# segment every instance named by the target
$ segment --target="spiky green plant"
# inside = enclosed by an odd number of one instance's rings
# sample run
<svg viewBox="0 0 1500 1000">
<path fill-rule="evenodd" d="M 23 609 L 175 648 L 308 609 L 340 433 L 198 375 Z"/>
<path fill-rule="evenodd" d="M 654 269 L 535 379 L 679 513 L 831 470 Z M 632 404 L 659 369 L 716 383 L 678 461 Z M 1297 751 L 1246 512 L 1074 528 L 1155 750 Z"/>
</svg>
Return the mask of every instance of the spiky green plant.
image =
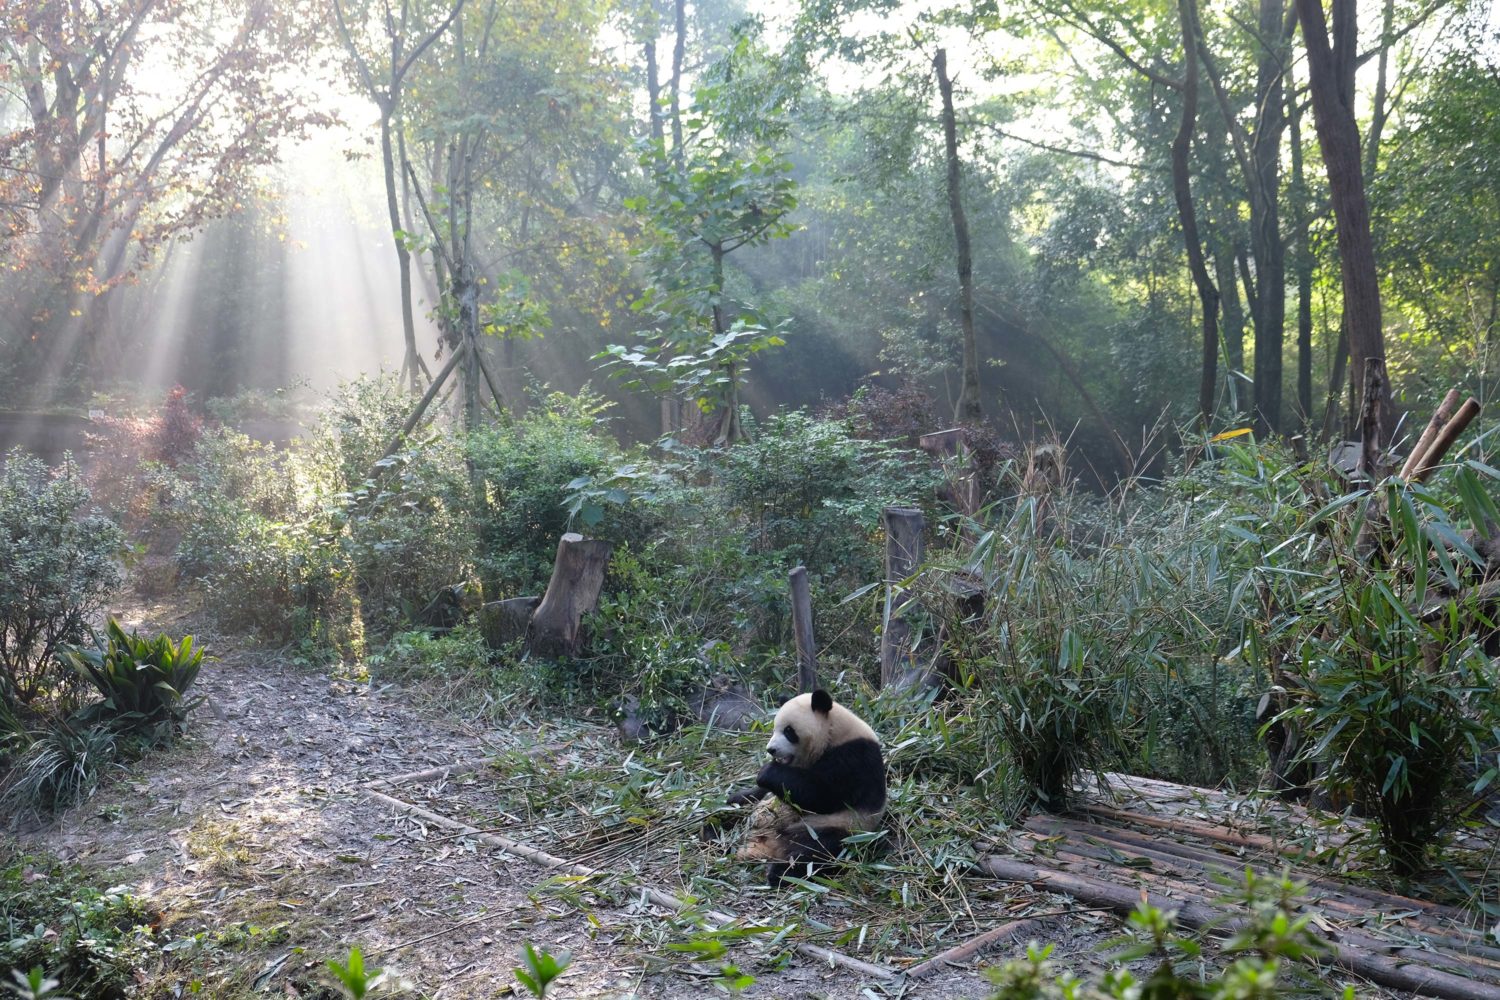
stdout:
<svg viewBox="0 0 1500 1000">
<path fill-rule="evenodd" d="M 149 639 L 133 631 L 127 633 L 118 622 L 110 618 L 105 629 L 104 642 L 96 648 L 69 647 L 60 654 L 64 662 L 98 690 L 103 700 L 84 712 L 126 731 L 143 732 L 179 723 L 188 708 L 184 695 L 196 680 L 203 662 L 203 651 L 195 647 L 192 635 L 176 641 L 164 634 Z"/>
</svg>

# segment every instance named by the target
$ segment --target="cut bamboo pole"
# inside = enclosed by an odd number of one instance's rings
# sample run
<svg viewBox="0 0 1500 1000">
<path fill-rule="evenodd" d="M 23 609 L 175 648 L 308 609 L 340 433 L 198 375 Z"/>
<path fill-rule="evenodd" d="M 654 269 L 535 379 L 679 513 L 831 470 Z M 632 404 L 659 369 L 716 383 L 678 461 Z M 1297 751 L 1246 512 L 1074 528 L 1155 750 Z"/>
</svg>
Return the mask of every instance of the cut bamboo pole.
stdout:
<svg viewBox="0 0 1500 1000">
<path fill-rule="evenodd" d="M 611 873 L 562 859 L 533 846 L 493 833 L 486 833 L 468 825 L 367 787 L 363 790 L 369 798 L 435 825 L 463 833 L 513 856 L 532 862 L 542 867 L 581 877 L 605 877 Z M 899 979 L 901 975 L 888 967 L 866 962 L 810 943 L 800 943 L 793 946 L 798 953 L 828 964 L 843 967 L 860 974 L 888 981 Z M 689 904 L 666 892 L 643 885 L 639 890 L 651 902 L 676 912 L 687 909 Z M 740 918 L 728 912 L 715 910 L 701 910 L 707 918 L 722 926 L 742 923 Z"/>
<path fill-rule="evenodd" d="M 1020 919 L 1007 922 L 907 969 L 905 974 L 908 980 L 926 978 L 951 966 L 968 960 L 1004 938 L 1013 936 L 1039 923 L 1036 919 Z"/>
<path fill-rule="evenodd" d="M 394 786 L 423 781 L 461 776 L 481 769 L 490 763 L 489 757 L 476 760 L 457 762 L 417 771 L 373 780 L 364 784 L 368 789 L 378 786 Z"/>
<path fill-rule="evenodd" d="M 1481 407 L 1474 398 L 1470 397 L 1465 401 L 1451 420 L 1438 432 L 1429 448 L 1413 471 L 1412 481 L 1421 482 L 1436 469 L 1461 434 L 1480 413 Z"/>
<path fill-rule="evenodd" d="M 1208 928 L 1228 934 L 1242 923 L 1220 909 L 1198 903 L 1175 901 L 1143 890 L 1123 887 L 1097 879 L 991 856 L 980 861 L 980 868 L 1001 880 L 1027 884 L 1069 896 L 1092 905 L 1106 906 L 1125 916 L 1134 911 L 1142 900 L 1159 909 L 1176 912 L 1179 924 L 1194 929 Z M 1445 1000 L 1500 1000 L 1500 987 L 1477 981 L 1453 973 L 1408 963 L 1338 940 L 1324 939 L 1334 964 L 1379 985 Z"/>
<path fill-rule="evenodd" d="M 1434 412 L 1425 428 L 1409 453 L 1400 471 L 1400 477 L 1405 480 L 1409 480 L 1440 430 L 1452 417 L 1456 411 L 1462 398 L 1458 388 L 1450 389 L 1443 400 Z"/>
</svg>

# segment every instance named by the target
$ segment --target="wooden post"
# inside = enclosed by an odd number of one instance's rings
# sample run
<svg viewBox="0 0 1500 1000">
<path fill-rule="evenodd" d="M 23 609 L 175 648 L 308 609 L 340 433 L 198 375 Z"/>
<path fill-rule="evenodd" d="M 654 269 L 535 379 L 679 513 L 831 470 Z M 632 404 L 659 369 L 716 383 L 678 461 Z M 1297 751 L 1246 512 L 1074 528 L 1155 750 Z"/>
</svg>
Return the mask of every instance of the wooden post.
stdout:
<svg viewBox="0 0 1500 1000">
<path fill-rule="evenodd" d="M 805 566 L 799 565 L 790 571 L 789 578 L 791 603 L 798 664 L 798 693 L 809 693 L 816 689 L 816 649 L 814 637 L 810 587 Z"/>
<path fill-rule="evenodd" d="M 581 619 L 595 608 L 602 585 L 612 546 L 609 542 L 587 539 L 576 533 L 565 533 L 559 541 L 554 568 L 545 593 L 531 619 L 529 634 L 531 649 L 543 655 L 576 655 L 581 646 Z"/>
<path fill-rule="evenodd" d="M 883 518 L 887 534 L 885 560 L 886 597 L 884 610 L 881 649 L 881 677 L 883 686 L 893 685 L 911 665 L 910 626 L 898 612 L 907 601 L 907 593 L 901 582 L 914 574 L 924 559 L 924 519 L 920 509 L 891 506 L 884 509 Z"/>
</svg>

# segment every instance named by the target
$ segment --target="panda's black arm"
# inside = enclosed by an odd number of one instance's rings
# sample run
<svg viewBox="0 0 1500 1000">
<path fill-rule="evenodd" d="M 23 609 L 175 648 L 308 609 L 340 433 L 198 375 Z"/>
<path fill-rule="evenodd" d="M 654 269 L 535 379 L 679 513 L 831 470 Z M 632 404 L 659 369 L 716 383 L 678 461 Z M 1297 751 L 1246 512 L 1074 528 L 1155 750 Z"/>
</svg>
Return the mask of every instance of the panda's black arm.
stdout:
<svg viewBox="0 0 1500 1000">
<path fill-rule="evenodd" d="M 859 740 L 833 748 L 807 769 L 771 762 L 763 768 L 758 778 L 758 785 L 806 812 L 828 814 L 851 808 L 864 812 L 878 812 L 884 808 L 886 787 L 884 765 L 878 745 L 870 740 Z"/>
<path fill-rule="evenodd" d="M 737 806 L 756 802 L 770 794 L 771 790 L 757 786 L 746 786 L 733 790 L 727 798 L 727 804 L 731 806 Z"/>
</svg>

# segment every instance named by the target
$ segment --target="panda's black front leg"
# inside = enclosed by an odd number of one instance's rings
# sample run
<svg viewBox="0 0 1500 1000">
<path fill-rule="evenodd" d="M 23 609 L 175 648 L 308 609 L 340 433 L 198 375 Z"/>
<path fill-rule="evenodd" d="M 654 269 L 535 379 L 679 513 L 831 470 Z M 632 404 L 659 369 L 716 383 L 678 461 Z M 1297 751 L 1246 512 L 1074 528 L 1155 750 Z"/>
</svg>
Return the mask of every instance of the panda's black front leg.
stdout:
<svg viewBox="0 0 1500 1000">
<path fill-rule="evenodd" d="M 727 806 L 739 806 L 757 802 L 773 792 L 768 789 L 757 786 L 742 787 L 731 792 L 727 799 Z"/>
<path fill-rule="evenodd" d="M 835 812 L 840 808 L 839 804 L 831 802 L 824 784 L 812 771 L 772 761 L 763 766 L 757 780 L 758 786 L 806 812 L 822 813 Z"/>
</svg>

